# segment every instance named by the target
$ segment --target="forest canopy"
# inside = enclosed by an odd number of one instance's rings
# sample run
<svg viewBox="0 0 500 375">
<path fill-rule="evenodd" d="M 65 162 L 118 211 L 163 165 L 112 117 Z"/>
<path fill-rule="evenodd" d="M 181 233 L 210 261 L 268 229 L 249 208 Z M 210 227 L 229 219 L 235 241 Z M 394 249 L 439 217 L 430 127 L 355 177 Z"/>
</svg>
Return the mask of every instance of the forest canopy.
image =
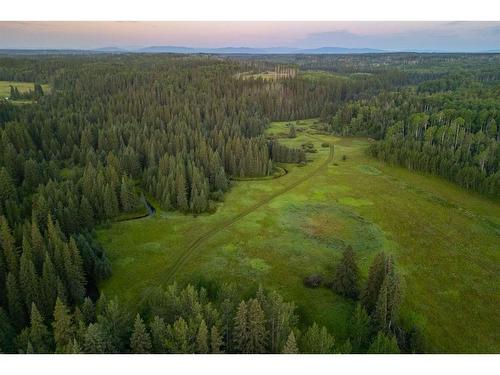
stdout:
<svg viewBox="0 0 500 375">
<path fill-rule="evenodd" d="M 394 54 L 327 56 L 208 56 L 120 54 L 50 55 L 40 56 L 0 56 L 0 81 L 36 82 L 34 90 L 23 94 L 12 84 L 10 99 L 0 99 L 0 310 L 1 350 L 9 352 L 165 352 L 320 353 L 343 352 L 411 352 L 420 350 L 417 332 L 398 323 L 399 281 L 392 258 L 380 255 L 373 265 L 366 285 L 361 287 L 353 254 L 347 251 L 335 274 L 335 292 L 359 302 L 352 322 L 358 333 L 340 346 L 325 329 L 314 324 L 300 332 L 293 302 L 285 302 L 277 293 L 259 291 L 248 299 L 237 300 L 226 285 L 219 295 L 208 298 L 204 290 L 191 287 L 158 291 L 135 317 L 129 315 L 115 302 L 98 295 L 97 284 L 113 273 L 105 253 L 92 232 L 96 226 L 142 209 L 148 195 L 164 210 L 195 214 L 211 212 L 231 186 L 231 178 L 271 176 L 276 163 L 308 163 L 304 149 L 286 147 L 264 133 L 270 122 L 320 118 L 323 132 L 344 136 L 351 135 L 371 137 L 376 140 L 368 150 L 369 155 L 393 164 L 443 177 L 465 188 L 496 198 L 500 197 L 500 55 Z M 273 70 L 295 72 L 266 79 L 259 74 Z M 269 326 L 270 320 L 286 319 L 284 327 Z M 292 127 L 288 137 L 295 138 L 297 129 Z M 43 92 L 42 84 L 50 85 L 50 92 Z M 244 80 L 237 77 L 242 72 L 249 72 Z"/>
</svg>

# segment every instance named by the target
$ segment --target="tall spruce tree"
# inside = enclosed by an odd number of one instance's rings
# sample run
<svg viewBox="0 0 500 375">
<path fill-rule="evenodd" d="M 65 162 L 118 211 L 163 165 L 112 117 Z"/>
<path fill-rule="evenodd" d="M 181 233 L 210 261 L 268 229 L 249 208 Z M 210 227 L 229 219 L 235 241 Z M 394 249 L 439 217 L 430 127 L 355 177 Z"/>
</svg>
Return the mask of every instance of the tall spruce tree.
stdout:
<svg viewBox="0 0 500 375">
<path fill-rule="evenodd" d="M 250 353 L 250 336 L 248 322 L 247 302 L 241 301 L 237 309 L 236 314 L 234 318 L 234 339 L 236 347 L 241 353 Z"/>
<path fill-rule="evenodd" d="M 371 331 L 370 319 L 366 311 L 362 305 L 358 303 L 355 308 L 354 313 L 350 320 L 349 329 L 349 335 L 353 353 L 361 353 L 365 350 L 368 343 Z"/>
<path fill-rule="evenodd" d="M 165 342 L 167 337 L 167 327 L 163 319 L 156 315 L 155 315 L 150 324 L 150 329 L 152 345 L 152 349 L 154 353 L 164 353 L 166 350 L 165 346 Z"/>
<path fill-rule="evenodd" d="M 209 352 L 208 337 L 208 331 L 207 326 L 204 320 L 202 319 L 199 326 L 196 336 L 196 352 L 201 354 L 205 354 Z"/>
<path fill-rule="evenodd" d="M 130 340 L 130 347 L 132 352 L 137 354 L 141 354 L 150 353 L 152 348 L 151 339 L 149 333 L 148 333 L 140 315 L 137 314 L 134 324 L 134 326 Z"/>
<path fill-rule="evenodd" d="M 347 246 L 343 253 L 341 261 L 338 265 L 334 276 L 333 285 L 335 291 L 339 294 L 345 297 L 354 299 L 358 297 L 359 290 L 358 286 L 359 282 L 359 271 L 356 263 L 354 251 L 351 246 Z"/>
<path fill-rule="evenodd" d="M 25 236 L 23 242 L 23 252 L 20 259 L 20 264 L 19 279 L 20 289 L 24 297 L 25 306 L 30 307 L 34 303 L 39 304 L 39 279 L 36 273 L 35 267 L 32 260 L 31 246 Z"/>
<path fill-rule="evenodd" d="M 73 347 L 75 338 L 75 328 L 72 317 L 68 309 L 60 299 L 57 298 L 54 311 L 54 319 L 52 323 L 53 333 L 56 349 L 56 353 L 72 353 L 74 349 Z"/>
<path fill-rule="evenodd" d="M 167 327 L 167 338 L 165 341 L 166 350 L 171 353 L 185 354 L 194 352 L 192 343 L 190 343 L 189 336 L 189 328 L 185 320 L 180 316 L 173 324 Z"/>
<path fill-rule="evenodd" d="M 16 277 L 13 273 L 8 273 L 6 281 L 6 293 L 8 310 L 10 318 L 17 328 L 21 328 L 25 326 L 26 320 L 26 315 L 25 310 L 23 306 L 22 296 L 20 291 Z"/>
<path fill-rule="evenodd" d="M 19 270 L 19 254 L 16 248 L 15 240 L 11 232 L 9 225 L 5 216 L 0 216 L 0 246 L 3 251 L 3 258 L 6 260 L 7 272 L 14 274 L 17 278 Z"/>
<path fill-rule="evenodd" d="M 88 326 L 84 335 L 84 351 L 87 353 L 96 354 L 105 353 L 107 345 L 106 342 L 106 335 L 103 329 L 99 323 L 92 323 L 88 325 Z"/>
<path fill-rule="evenodd" d="M 249 353 L 265 353 L 266 349 L 267 340 L 266 319 L 262 307 L 257 299 L 252 299 L 247 306 L 248 329 L 249 341 Z"/>
<path fill-rule="evenodd" d="M 386 275 L 388 273 L 390 265 L 387 256 L 382 252 L 377 254 L 371 266 L 370 266 L 368 278 L 364 289 L 363 290 L 361 298 L 363 304 L 369 314 L 371 314 L 374 312 L 378 299 L 379 292 Z"/>
<path fill-rule="evenodd" d="M 306 330 L 301 339 L 301 352 L 305 353 L 314 354 L 326 354 L 333 353 L 334 347 L 334 338 L 330 335 L 325 327 L 321 327 L 314 323 L 313 325 Z"/>
<path fill-rule="evenodd" d="M 291 331 L 283 348 L 282 353 L 285 354 L 298 354 L 299 352 L 294 333 Z"/>
<path fill-rule="evenodd" d="M 29 339 L 35 353 L 50 353 L 52 349 L 51 343 L 52 339 L 48 329 L 39 311 L 34 303 L 33 303 L 31 307 L 31 312 L 29 334 Z"/>
<path fill-rule="evenodd" d="M 7 200 L 13 198 L 16 192 L 14 182 L 11 176 L 5 167 L 1 167 L 0 170 L 0 207 L 2 207 Z"/>
<path fill-rule="evenodd" d="M 397 322 L 400 302 L 401 298 L 400 291 L 399 279 L 392 265 L 389 272 L 385 277 L 380 289 L 375 311 L 375 319 L 380 330 L 386 333 L 390 333 L 394 329 Z"/>
<path fill-rule="evenodd" d="M 42 309 L 44 313 L 44 316 L 52 316 L 56 299 L 58 294 L 58 279 L 56 271 L 50 256 L 48 252 L 46 252 L 43 264 L 43 268 L 41 281 L 41 285 L 42 305 Z"/>
<path fill-rule="evenodd" d="M 399 354 L 400 350 L 398 346 L 396 338 L 392 335 L 388 336 L 382 332 L 378 332 L 378 333 L 368 350 L 368 354 Z"/>
<path fill-rule="evenodd" d="M 215 324 L 211 329 L 210 332 L 210 352 L 213 354 L 219 354 L 223 353 L 222 349 L 222 345 L 223 339 L 222 341 L 222 336 L 219 329 Z"/>
</svg>

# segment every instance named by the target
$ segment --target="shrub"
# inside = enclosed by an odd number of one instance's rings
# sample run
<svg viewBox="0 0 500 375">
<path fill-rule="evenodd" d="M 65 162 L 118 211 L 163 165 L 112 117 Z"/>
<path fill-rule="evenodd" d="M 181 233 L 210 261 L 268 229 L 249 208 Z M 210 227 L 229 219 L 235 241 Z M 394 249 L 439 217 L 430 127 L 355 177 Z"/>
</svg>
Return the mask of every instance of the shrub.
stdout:
<svg viewBox="0 0 500 375">
<path fill-rule="evenodd" d="M 301 145 L 302 149 L 307 153 L 316 153 L 317 151 L 312 143 L 308 142 Z"/>
<path fill-rule="evenodd" d="M 307 276 L 304 280 L 304 284 L 306 287 L 313 288 L 321 287 L 323 279 L 321 275 L 313 274 L 314 275 Z"/>
<path fill-rule="evenodd" d="M 224 193 L 222 191 L 218 190 L 217 191 L 211 192 L 210 195 L 210 199 L 216 201 L 220 202 L 224 201 Z"/>
</svg>

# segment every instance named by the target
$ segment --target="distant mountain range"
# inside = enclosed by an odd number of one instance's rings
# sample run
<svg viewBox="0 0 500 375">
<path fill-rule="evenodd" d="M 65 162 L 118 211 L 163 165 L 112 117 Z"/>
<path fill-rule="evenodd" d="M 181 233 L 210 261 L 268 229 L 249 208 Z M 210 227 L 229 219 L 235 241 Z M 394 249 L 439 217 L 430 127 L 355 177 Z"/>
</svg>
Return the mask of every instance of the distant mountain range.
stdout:
<svg viewBox="0 0 500 375">
<path fill-rule="evenodd" d="M 353 48 L 331 47 L 325 47 L 310 49 L 306 49 L 283 47 L 260 48 L 242 47 L 201 48 L 184 47 L 174 46 L 151 46 L 134 51 L 132 52 L 155 53 L 198 53 L 221 54 L 345 54 L 368 53 L 382 53 L 387 51 L 369 48 Z"/>
<path fill-rule="evenodd" d="M 204 48 L 177 46 L 152 46 L 140 48 L 122 48 L 110 46 L 93 49 L 0 49 L 0 54 L 16 54 L 20 55 L 37 54 L 50 54 L 54 53 L 65 54 L 114 53 L 166 53 L 189 54 L 219 54 L 223 55 L 238 54 L 312 54 L 362 54 L 385 53 L 500 53 L 500 49 L 496 49 L 473 52 L 454 52 L 434 50 L 417 50 L 413 49 L 394 51 L 370 48 L 321 47 L 319 48 L 308 48 L 276 47 L 265 48 L 237 47 Z"/>
</svg>

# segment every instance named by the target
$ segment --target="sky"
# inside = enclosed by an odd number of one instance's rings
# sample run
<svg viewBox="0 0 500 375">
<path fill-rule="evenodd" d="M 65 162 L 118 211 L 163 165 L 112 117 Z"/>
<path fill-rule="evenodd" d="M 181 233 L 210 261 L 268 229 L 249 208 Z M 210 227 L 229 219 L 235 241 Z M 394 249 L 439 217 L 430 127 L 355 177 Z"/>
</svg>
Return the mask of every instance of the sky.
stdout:
<svg viewBox="0 0 500 375">
<path fill-rule="evenodd" d="M 177 46 L 210 48 L 223 47 L 251 47 L 258 48 L 281 47 L 312 48 L 325 47 L 370 48 L 389 50 L 429 50 L 470 52 L 500 49 L 500 22 L 383 22 L 379 21 L 365 22 L 303 22 L 281 21 L 255 22 L 251 21 L 239 22 L 198 21 L 130 22 L 0 22 L 0 49 L 90 49 L 107 47 L 134 48 L 153 46 Z"/>
</svg>

